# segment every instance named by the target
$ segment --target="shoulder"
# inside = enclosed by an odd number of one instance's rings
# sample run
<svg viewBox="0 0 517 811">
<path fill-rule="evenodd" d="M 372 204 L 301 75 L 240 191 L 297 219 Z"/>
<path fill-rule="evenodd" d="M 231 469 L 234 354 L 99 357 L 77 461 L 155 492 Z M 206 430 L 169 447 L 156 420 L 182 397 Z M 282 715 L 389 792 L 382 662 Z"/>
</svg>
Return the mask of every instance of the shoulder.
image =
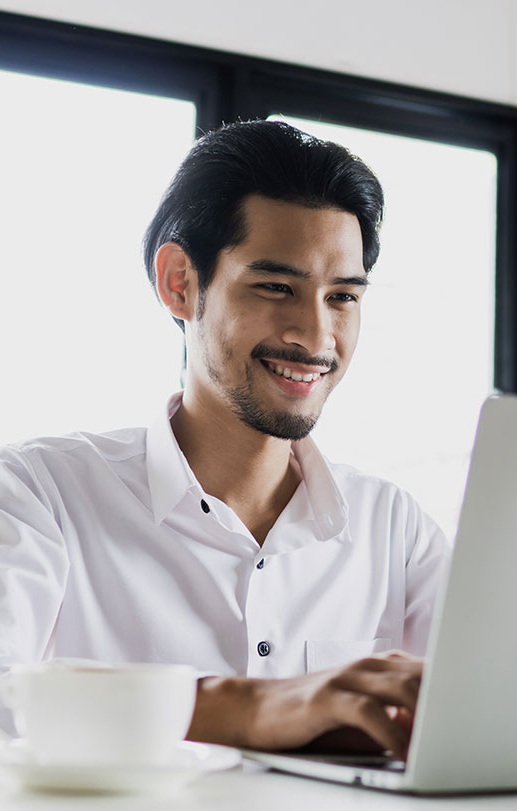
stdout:
<svg viewBox="0 0 517 811">
<path fill-rule="evenodd" d="M 424 511 L 418 502 L 410 492 L 390 481 L 378 476 L 366 474 L 348 465 L 328 462 L 329 468 L 338 488 L 348 504 L 350 521 L 355 526 L 369 526 L 372 533 L 378 538 L 389 536 L 392 543 L 396 537 L 402 540 L 412 548 L 418 541 L 434 543 L 443 550 L 450 546 L 441 529 L 432 517 Z"/>
<path fill-rule="evenodd" d="M 329 469 L 338 488 L 348 500 L 348 497 L 368 499 L 373 502 L 390 503 L 402 506 L 416 503 L 411 495 L 405 490 L 394 483 L 381 477 L 365 473 L 354 467 L 346 464 L 326 461 Z"/>
<path fill-rule="evenodd" d="M 99 434 L 84 432 L 71 433 L 61 436 L 51 436 L 39 437 L 21 441 L 0 448 L 0 466 L 6 470 L 22 476 L 24 472 L 35 474 L 42 470 L 50 471 L 72 467 L 98 463 L 108 464 L 126 461 L 145 453 L 146 428 L 124 428 Z"/>
</svg>

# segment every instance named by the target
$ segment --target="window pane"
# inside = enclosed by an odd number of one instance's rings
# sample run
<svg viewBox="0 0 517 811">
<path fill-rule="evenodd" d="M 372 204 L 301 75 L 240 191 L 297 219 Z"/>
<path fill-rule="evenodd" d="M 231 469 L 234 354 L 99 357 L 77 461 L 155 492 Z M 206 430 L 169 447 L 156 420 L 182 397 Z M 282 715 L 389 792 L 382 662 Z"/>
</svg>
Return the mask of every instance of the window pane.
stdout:
<svg viewBox="0 0 517 811">
<path fill-rule="evenodd" d="M 381 236 L 381 254 L 364 301 L 362 332 L 356 356 L 345 378 L 328 402 L 314 435 L 328 456 L 389 479 L 410 491 L 453 538 L 478 414 L 482 401 L 493 388 L 495 249 L 497 162 L 493 153 L 289 117 L 289 122 L 319 137 L 342 143 L 367 162 L 378 175 L 386 195 L 386 214 Z"/>
<path fill-rule="evenodd" d="M 181 333 L 154 296 L 141 261 L 141 239 L 169 179 L 194 139 L 196 107 L 189 102 L 0 71 L 0 95 L 2 99 L 2 129 L 0 137 L 0 214 L 2 226 L 0 245 L 0 335 L 2 378 L 0 443 L 35 435 L 77 430 L 98 431 L 131 424 L 145 424 L 171 392 L 178 389 L 183 350 Z"/>
</svg>

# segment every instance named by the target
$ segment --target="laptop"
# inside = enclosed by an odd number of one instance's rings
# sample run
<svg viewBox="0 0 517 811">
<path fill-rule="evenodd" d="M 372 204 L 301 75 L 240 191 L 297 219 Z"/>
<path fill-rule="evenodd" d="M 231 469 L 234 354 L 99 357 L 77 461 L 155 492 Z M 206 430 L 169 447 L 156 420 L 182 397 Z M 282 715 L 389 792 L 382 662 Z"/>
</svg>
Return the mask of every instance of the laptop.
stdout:
<svg viewBox="0 0 517 811">
<path fill-rule="evenodd" d="M 432 624 L 427 659 L 421 686 L 407 762 L 393 761 L 389 758 L 347 757 L 246 751 L 245 755 L 276 769 L 309 777 L 399 792 L 426 793 L 480 792 L 517 790 L 517 396 L 501 395 L 487 398 L 481 410 L 452 559 L 439 596 Z"/>
</svg>

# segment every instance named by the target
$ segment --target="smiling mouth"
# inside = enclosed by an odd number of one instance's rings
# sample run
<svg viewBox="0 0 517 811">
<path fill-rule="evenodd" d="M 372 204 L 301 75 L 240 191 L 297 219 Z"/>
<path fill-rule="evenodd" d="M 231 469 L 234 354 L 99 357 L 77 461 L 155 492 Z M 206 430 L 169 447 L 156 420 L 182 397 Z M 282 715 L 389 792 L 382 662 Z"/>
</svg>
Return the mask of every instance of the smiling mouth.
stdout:
<svg viewBox="0 0 517 811">
<path fill-rule="evenodd" d="M 317 380 L 328 372 L 313 372 L 303 373 L 277 363 L 262 360 L 263 365 L 275 374 L 285 379 L 297 382 L 311 383 Z"/>
</svg>

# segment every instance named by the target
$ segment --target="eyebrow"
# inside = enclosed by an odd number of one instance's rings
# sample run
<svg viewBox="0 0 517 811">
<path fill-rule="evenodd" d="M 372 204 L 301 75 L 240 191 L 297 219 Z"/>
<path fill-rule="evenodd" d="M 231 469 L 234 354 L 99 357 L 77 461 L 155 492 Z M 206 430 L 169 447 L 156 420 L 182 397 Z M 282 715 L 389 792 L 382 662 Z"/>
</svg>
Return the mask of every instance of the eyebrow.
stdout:
<svg viewBox="0 0 517 811">
<path fill-rule="evenodd" d="M 265 259 L 254 260 L 246 265 L 247 270 L 257 274 L 268 273 L 293 277 L 306 280 L 311 278 L 311 273 L 300 269 L 294 266 Z M 329 282 L 334 285 L 344 284 L 348 285 L 364 287 L 369 285 L 370 283 L 366 275 L 359 276 L 336 277 Z"/>
</svg>

